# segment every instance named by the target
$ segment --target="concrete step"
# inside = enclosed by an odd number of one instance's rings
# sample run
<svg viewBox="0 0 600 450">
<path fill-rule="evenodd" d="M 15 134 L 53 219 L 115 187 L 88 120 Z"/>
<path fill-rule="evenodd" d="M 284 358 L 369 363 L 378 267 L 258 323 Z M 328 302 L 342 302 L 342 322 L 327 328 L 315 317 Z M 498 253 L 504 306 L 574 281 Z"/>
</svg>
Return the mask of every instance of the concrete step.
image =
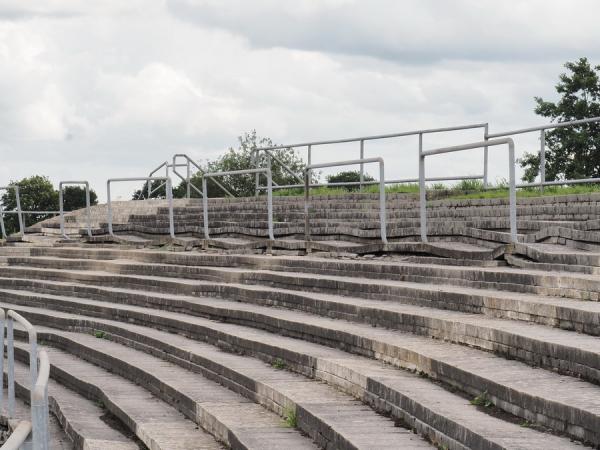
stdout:
<svg viewBox="0 0 600 450">
<path fill-rule="evenodd" d="M 163 395 L 182 408 L 195 408 L 194 416 L 210 416 L 210 409 L 215 414 L 209 422 L 213 428 L 228 422 L 230 426 L 220 432 L 225 436 L 221 440 L 237 438 L 233 447 L 258 448 L 313 448 L 311 440 L 303 437 L 282 420 L 289 414 L 301 430 L 317 441 L 321 448 L 376 448 L 380 449 L 403 448 L 430 448 L 430 444 L 416 436 L 409 430 L 395 426 L 394 422 L 365 408 L 361 403 L 326 386 L 274 368 L 249 358 L 225 354 L 217 350 L 206 353 L 206 346 L 203 353 L 204 367 L 176 361 L 160 362 L 157 358 L 164 352 L 154 349 L 156 357 L 107 341 L 107 336 L 100 345 L 92 335 L 41 328 L 40 336 L 49 339 L 53 345 L 65 347 L 82 358 L 91 360 L 133 380 L 142 380 L 153 392 L 164 391 Z M 231 372 L 230 364 L 236 364 L 244 373 L 231 378 L 216 376 L 215 370 Z M 215 380 L 235 391 L 242 390 L 250 400 L 239 401 L 240 396 L 220 386 L 215 387 Z M 276 410 L 278 415 L 272 414 L 254 402 L 257 396 L 263 397 L 268 410 Z M 186 351 L 196 347 L 196 342 L 180 337 L 184 342 Z M 158 332 L 163 342 L 169 342 L 170 334 Z M 128 340 L 116 338 L 126 345 L 141 347 Z M 246 384 L 254 393 L 241 388 L 240 383 Z M 277 390 L 268 385 L 274 382 L 279 386 Z M 198 374 L 207 375 L 214 380 L 210 381 Z M 219 365 L 219 361 L 227 361 L 227 365 Z M 273 401 L 283 401 L 282 403 L 273 405 Z"/>
<path fill-rule="evenodd" d="M 596 386 L 540 369 L 535 370 L 522 363 L 503 360 L 488 353 L 419 336 L 336 320 L 316 317 L 309 314 L 236 303 L 221 300 L 221 308 L 214 307 L 215 314 L 204 314 L 213 319 L 224 320 L 335 347 L 340 347 L 356 353 L 371 356 L 402 367 L 426 371 L 428 375 L 456 387 L 469 394 L 479 395 L 484 389 L 496 405 L 526 419 L 534 413 L 538 422 L 551 427 L 558 426 L 561 431 L 567 431 L 576 425 L 571 422 L 576 416 L 593 428 L 589 429 L 577 420 L 577 426 L 584 428 L 583 434 L 574 436 L 594 442 L 600 440 L 593 430 L 600 421 L 600 404 L 596 405 L 594 398 L 598 399 L 600 392 Z M 47 295 L 42 297 L 24 294 L 11 295 L 11 301 L 35 305 L 45 301 L 51 303 L 53 308 L 64 302 L 72 304 L 71 310 L 99 314 L 110 308 L 119 316 L 123 316 L 130 320 L 139 320 L 152 314 L 148 309 L 126 305 L 113 306 L 103 301 L 101 305 L 91 301 Z M 166 325 L 172 313 L 161 311 L 155 320 Z M 189 314 L 194 314 L 192 310 L 182 310 Z M 536 380 L 536 385 L 532 385 L 532 380 Z"/>
<path fill-rule="evenodd" d="M 86 362 L 66 352 L 48 346 L 39 346 L 47 351 L 51 365 L 51 377 L 61 384 L 87 397 L 101 402 L 110 412 L 116 416 L 150 449 L 170 449 L 174 448 L 197 449 L 217 449 L 222 448 L 211 435 L 199 429 L 197 425 L 170 406 L 156 398 L 143 388 L 92 364 Z M 15 357 L 24 362 L 29 360 L 28 344 L 15 342 Z"/>
<path fill-rule="evenodd" d="M 594 382 L 600 382 L 600 356 L 598 352 L 598 341 L 600 310 L 600 303 L 568 301 L 520 295 L 520 302 L 513 298 L 514 294 L 502 296 L 466 289 L 428 290 L 417 285 L 405 299 L 393 302 L 315 293 L 305 293 L 262 286 L 250 286 L 238 284 L 175 281 L 153 277 L 112 277 L 105 275 L 92 280 L 88 277 L 87 284 L 122 286 L 119 288 L 109 288 L 58 282 L 0 278 L 0 295 L 8 299 L 22 291 L 60 295 L 63 291 L 82 298 L 107 299 L 117 302 L 175 310 L 186 309 L 197 315 L 221 315 L 221 306 L 212 300 L 213 296 L 254 305 L 277 306 L 327 317 L 331 317 L 395 329 L 471 346 L 547 368 L 578 376 Z M 459 305 L 461 299 L 482 299 L 483 307 L 478 309 L 479 314 L 434 309 L 416 305 L 449 301 L 453 296 Z M 145 283 L 161 293 L 140 293 L 135 290 Z M 543 325 L 551 325 L 578 330 L 588 334 L 579 334 Z M 433 296 L 434 302 L 418 301 L 426 296 Z M 498 319 L 494 317 L 516 318 L 520 321 Z M 524 347 L 530 349 L 526 354 L 520 350 Z M 175 291 L 178 295 L 164 293 Z M 478 311 L 474 304 L 471 310 Z M 489 316 L 482 317 L 481 312 Z"/>
<path fill-rule="evenodd" d="M 31 421 L 31 410 L 29 406 L 29 390 L 24 388 L 19 382 L 20 371 L 20 367 L 16 367 L 15 374 L 17 380 L 15 384 L 15 413 L 14 418 L 9 420 L 4 410 L 0 416 L 0 424 L 4 427 L 10 428 L 14 421 L 18 422 L 22 420 Z M 48 419 L 49 447 L 55 450 L 72 450 L 75 448 L 71 439 L 66 434 L 55 416 L 50 414 Z M 8 390 L 4 388 L 3 399 L 8 399 Z M 8 375 L 5 372 L 5 377 Z"/>
<path fill-rule="evenodd" d="M 418 265 L 403 261 L 335 260 L 321 258 L 295 257 L 265 257 L 248 255 L 225 255 L 190 253 L 174 253 L 143 251 L 137 252 L 131 251 L 55 248 L 51 249 L 35 249 L 32 257 L 7 257 L 10 265 L 44 268 L 87 270 L 105 270 L 115 273 L 156 274 L 173 277 L 216 280 L 252 284 L 265 283 L 289 289 L 304 289 L 308 286 L 319 292 L 355 296 L 358 291 L 362 297 L 376 299 L 390 299 L 406 296 L 395 288 L 403 282 L 463 287 L 597 301 L 600 290 L 600 280 L 594 275 L 571 273 L 561 273 L 505 267 L 469 267 L 426 264 Z M 126 261 L 111 261 L 123 256 Z"/>
<path fill-rule="evenodd" d="M 140 447 L 129 430 L 104 408 L 96 398 L 85 397 L 50 378 L 48 386 L 49 409 L 51 413 L 49 423 L 53 424 L 55 420 L 67 436 L 68 441 L 64 443 L 64 448 L 74 448 L 78 450 L 99 450 L 112 447 L 116 450 L 140 450 Z M 29 401 L 30 396 L 30 375 L 28 365 L 16 360 L 15 369 L 16 395 Z M 51 442 L 51 449 L 61 448 L 57 442 Z M 5 360 L 5 369 L 9 363 Z"/>
<path fill-rule="evenodd" d="M 525 244 L 517 244 L 515 247 L 515 252 L 523 255 L 537 262 L 546 263 L 567 265 L 600 267 L 600 251 L 593 252 L 567 247 L 563 245 L 540 243 L 529 243 Z"/>
<path fill-rule="evenodd" d="M 178 329 L 179 333 L 234 351 L 257 357 L 273 364 L 283 365 L 287 369 L 325 381 L 404 422 L 443 447 L 448 443 L 448 448 L 480 448 L 484 449 L 511 448 L 529 449 L 556 448 L 574 448 L 580 446 L 573 442 L 499 419 L 474 407 L 466 400 L 421 376 L 341 351 L 227 323 L 218 324 L 204 319 L 190 318 L 189 325 Z M 232 356 L 221 354 L 216 359 L 214 349 L 207 344 L 191 343 L 186 338 L 127 323 L 127 319 L 122 323 L 49 310 L 12 305 L 31 320 L 63 329 L 76 328 L 81 331 L 102 330 L 112 339 L 141 342 L 143 346 L 157 348 L 163 356 L 171 354 L 185 361 L 209 366 L 213 373 L 244 371 L 246 376 L 256 377 L 256 363 L 252 364 L 248 360 L 232 362 Z M 285 377 L 265 380 L 272 386 L 290 391 L 290 384 Z M 244 384 L 269 396 L 261 387 L 255 386 L 253 378 Z M 173 331 L 177 329 L 173 320 L 169 320 L 168 330 Z M 204 324 L 202 331 L 191 323 Z M 297 387 L 291 387 L 292 391 L 299 395 Z M 329 419 L 335 420 L 337 413 Z"/>
<path fill-rule="evenodd" d="M 264 448 L 315 449 L 315 445 L 296 430 L 285 423 L 281 417 L 268 411 L 255 403 L 196 373 L 143 352 L 88 334 L 63 332 L 40 327 L 38 335 L 48 344 L 60 349 L 142 386 L 158 398 L 174 407 L 229 448 L 260 449 Z M 391 421 L 382 421 L 378 425 L 383 436 L 386 430 L 395 429 Z"/>
</svg>

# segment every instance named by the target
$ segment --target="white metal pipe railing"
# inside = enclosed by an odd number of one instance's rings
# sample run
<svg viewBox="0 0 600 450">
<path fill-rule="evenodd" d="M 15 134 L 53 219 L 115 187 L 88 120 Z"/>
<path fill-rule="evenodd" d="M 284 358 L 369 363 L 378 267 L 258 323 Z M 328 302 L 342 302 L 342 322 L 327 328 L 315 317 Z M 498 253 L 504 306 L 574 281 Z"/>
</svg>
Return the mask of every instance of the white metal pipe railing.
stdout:
<svg viewBox="0 0 600 450">
<path fill-rule="evenodd" d="M 169 217 L 169 229 L 171 238 L 175 239 L 174 227 L 173 204 L 172 185 L 170 177 L 134 177 L 132 178 L 116 178 L 107 180 L 107 208 L 108 210 L 107 215 L 109 236 L 115 237 L 113 230 L 113 214 L 111 196 L 111 183 L 116 182 L 121 182 L 144 181 L 150 182 L 155 181 L 166 181 L 166 196 L 168 201 Z"/>
<path fill-rule="evenodd" d="M 63 237 L 67 239 L 71 239 L 65 234 L 65 226 L 63 194 L 63 186 L 67 184 L 76 185 L 84 185 L 85 187 L 86 207 L 87 233 L 89 237 L 92 237 L 91 226 L 91 212 L 89 183 L 86 181 L 61 181 L 59 184 L 59 188 L 60 228 L 60 232 Z"/>
<path fill-rule="evenodd" d="M 4 186 L 0 187 L 0 191 L 13 189 L 15 193 L 16 205 L 16 211 L 14 211 L 18 216 L 20 235 L 24 237 L 24 229 L 23 212 L 21 208 L 20 197 L 20 192 L 18 184 L 10 184 L 12 185 Z M 14 212 L 10 211 L 3 211 L 2 206 L 0 206 L 0 231 L 2 234 L 1 238 L 6 239 L 7 237 L 3 216 L 5 214 L 9 214 Z"/>
<path fill-rule="evenodd" d="M 426 203 L 425 170 L 425 157 L 430 156 L 467 150 L 481 148 L 503 145 L 508 145 L 509 157 L 509 217 L 511 242 L 516 243 L 517 239 L 516 206 L 515 156 L 514 143 L 511 138 L 498 138 L 500 139 L 489 140 L 461 145 L 434 149 L 420 152 L 419 168 L 420 180 L 420 218 L 421 238 L 423 242 L 427 242 L 427 226 Z"/>
<path fill-rule="evenodd" d="M 4 336 L 4 328 L 6 327 L 6 338 L 8 373 L 8 405 L 6 409 L 9 419 L 15 418 L 15 382 L 14 329 L 14 322 L 19 323 L 27 333 L 29 345 L 29 357 L 31 421 L 22 421 L 13 432 L 10 438 L 1 448 L 2 450 L 9 449 L 19 449 L 30 440 L 33 450 L 49 450 L 48 413 L 48 387 L 50 366 L 47 353 L 43 350 L 37 351 L 37 332 L 31 323 L 22 316 L 11 309 L 5 314 L 4 310 L 0 308 L 0 347 L 3 353 L 5 341 Z M 4 385 L 4 358 L 0 358 L 0 386 Z M 4 410 L 4 402 L 3 391 L 0 390 L 0 411 Z M 39 373 L 38 370 L 38 356 L 39 358 Z"/>
<path fill-rule="evenodd" d="M 469 180 L 479 180 L 483 178 L 483 175 L 469 175 L 467 176 L 430 177 L 425 179 L 426 182 L 450 181 Z M 310 184 L 310 187 L 326 187 L 349 186 L 358 186 L 362 183 L 358 181 L 353 182 L 344 182 L 322 183 L 314 183 Z M 410 179 L 397 179 L 385 180 L 384 184 L 395 184 L 418 183 L 420 178 L 412 178 Z M 285 189 L 304 188 L 305 184 L 297 185 L 283 185 L 273 186 L 273 190 L 280 189 Z M 380 181 L 364 181 L 362 184 L 366 186 L 369 185 L 379 185 Z M 267 187 L 261 186 L 258 190 L 265 190 Z"/>
<path fill-rule="evenodd" d="M 364 158 L 353 160 L 340 161 L 334 162 L 308 165 L 305 169 L 304 175 L 305 179 L 305 205 L 304 209 L 305 215 L 305 238 L 307 242 L 310 241 L 309 203 L 309 195 L 311 171 L 315 169 L 331 167 L 336 167 L 362 164 L 375 163 L 379 163 L 380 178 L 379 183 L 380 217 L 380 229 L 381 239 L 384 244 L 387 244 L 386 208 L 385 177 L 384 160 L 380 157 L 374 158 Z"/>
<path fill-rule="evenodd" d="M 507 131 L 496 133 L 488 133 L 486 128 L 486 140 L 503 137 L 540 131 L 540 158 L 539 165 L 540 181 L 536 183 L 528 183 L 516 186 L 519 187 L 532 187 L 537 186 L 543 190 L 544 186 L 555 185 L 581 184 L 586 183 L 594 183 L 597 178 L 591 178 L 585 181 L 585 179 L 569 180 L 563 180 L 560 182 L 550 181 L 546 181 L 546 160 L 545 156 L 546 150 L 546 139 L 545 132 L 549 130 L 587 124 L 600 122 L 600 117 L 592 117 L 594 118 L 553 123 L 526 128 Z"/>
<path fill-rule="evenodd" d="M 173 171 L 181 180 L 186 182 L 187 186 L 187 198 L 190 198 L 191 191 L 190 189 L 192 188 L 202 196 L 204 196 L 204 193 L 191 183 L 191 166 L 194 166 L 200 174 L 204 174 L 204 170 L 191 158 L 186 154 L 175 154 L 173 157 L 173 162 L 171 167 L 173 167 Z M 187 170 L 187 174 L 185 178 L 180 174 L 176 171 L 176 167 L 183 165 L 176 164 L 177 158 L 184 158 L 186 161 Z M 217 180 L 213 179 L 212 181 L 230 197 L 234 197 L 234 195 L 227 189 Z"/>
<path fill-rule="evenodd" d="M 254 163 L 256 168 L 260 168 L 260 160 L 259 153 L 262 151 L 273 157 L 272 150 L 293 150 L 297 148 L 306 148 L 308 152 L 308 161 L 307 166 L 312 164 L 312 152 L 314 146 L 359 142 L 359 159 L 364 159 L 365 155 L 365 142 L 373 140 L 387 139 L 412 136 L 418 136 L 421 142 L 423 135 L 481 128 L 484 128 L 484 138 L 488 128 L 488 123 L 479 123 L 466 125 L 440 128 L 435 128 L 418 130 L 386 134 L 365 136 L 360 137 L 307 142 L 292 144 L 261 147 L 255 149 Z M 487 185 L 487 148 L 484 153 L 484 174 L 477 179 L 483 179 L 484 185 Z M 360 180 L 358 184 L 361 190 L 364 184 L 364 164 L 360 164 Z M 281 165 L 283 169 L 297 177 L 290 168 L 283 163 L 277 157 L 277 161 Z M 257 196 L 260 190 L 264 190 L 259 184 L 258 174 L 255 181 L 255 191 Z M 475 179 L 473 175 L 466 177 L 452 177 L 455 179 Z M 384 180 L 384 184 L 390 184 L 395 181 Z M 345 183 L 341 183 L 337 185 L 350 185 Z M 303 186 L 287 185 L 293 187 L 301 187 Z M 280 189 L 284 186 L 277 186 L 276 189 Z"/>
<path fill-rule="evenodd" d="M 267 196 L 268 218 L 268 231 L 270 240 L 274 240 L 273 221 L 273 211 L 272 188 L 271 170 L 268 168 L 261 168 L 257 169 L 252 169 L 231 171 L 207 173 L 204 173 L 202 179 L 202 188 L 205 193 L 203 197 L 203 216 L 204 234 L 206 241 L 210 238 L 209 234 L 208 217 L 208 202 L 207 179 L 222 176 L 242 175 L 247 174 L 265 173 L 267 177 Z"/>
</svg>

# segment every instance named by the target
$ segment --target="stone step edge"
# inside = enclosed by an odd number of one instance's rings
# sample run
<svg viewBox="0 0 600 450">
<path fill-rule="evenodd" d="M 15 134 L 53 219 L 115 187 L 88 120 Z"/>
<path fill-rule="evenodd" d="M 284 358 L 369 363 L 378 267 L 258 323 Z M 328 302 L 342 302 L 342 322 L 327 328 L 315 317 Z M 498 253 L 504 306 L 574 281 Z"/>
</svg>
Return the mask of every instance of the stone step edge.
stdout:
<svg viewBox="0 0 600 450">
<path fill-rule="evenodd" d="M 119 419 L 147 448 L 160 450 L 161 446 L 155 441 L 149 433 L 145 432 L 141 432 L 135 421 L 116 403 L 112 400 L 110 396 L 97 386 L 86 381 L 77 378 L 71 375 L 66 371 L 51 363 L 50 377 L 58 383 L 86 398 L 94 401 L 101 402 L 108 411 Z M 29 360 L 29 350 L 25 347 L 21 347 L 19 342 L 16 340 L 14 350 L 15 359 L 28 366 Z"/>
<path fill-rule="evenodd" d="M 330 342 L 324 329 L 314 326 L 302 331 L 302 339 L 321 345 L 341 349 L 339 339 L 344 334 L 353 343 L 343 342 L 344 351 L 383 361 L 397 367 L 412 370 L 420 370 L 432 378 L 472 396 L 480 395 L 485 391 L 489 399 L 498 407 L 509 413 L 530 421 L 539 423 L 557 431 L 566 433 L 577 439 L 591 442 L 596 445 L 600 444 L 600 425 L 600 417 L 582 409 L 563 405 L 552 400 L 542 399 L 522 391 L 515 391 L 500 383 L 481 376 L 472 374 L 460 368 L 418 353 L 413 350 L 402 349 L 369 339 L 360 339 L 350 333 L 336 333 L 336 342 Z M 179 333 L 183 331 L 186 336 L 197 339 L 202 339 L 202 334 L 190 334 L 189 325 L 179 319 L 166 320 L 172 325 L 167 325 L 163 316 L 144 313 L 116 308 L 110 311 L 105 308 L 101 312 L 85 311 L 92 315 L 104 314 L 103 317 L 114 320 L 127 320 L 134 323 Z M 278 320 L 274 326 L 260 325 L 255 315 L 246 314 L 246 321 L 229 320 L 231 323 L 296 338 L 298 333 L 294 331 L 294 322 Z M 573 417 L 589 422 L 586 427 L 571 421 Z M 36 319 L 32 312 L 27 311 L 28 318 L 36 323 Z M 398 357 L 402 352 L 407 353 L 403 359 Z M 375 347 L 385 351 L 378 352 Z M 28 306 L 35 306 L 37 301 Z M 533 406 L 533 411 L 526 408 Z M 117 318 L 113 317 L 118 310 Z M 555 414 L 547 414 L 550 410 Z"/>
<path fill-rule="evenodd" d="M 102 439 L 102 440 L 87 438 L 71 425 L 71 421 L 68 415 L 65 414 L 61 406 L 61 402 L 49 391 L 48 398 L 49 412 L 55 416 L 60 426 L 70 440 L 76 450 L 94 449 L 99 448 L 99 445 L 111 445 L 110 442 L 114 442 L 115 447 L 121 450 L 139 450 L 139 446 L 132 441 L 130 445 L 125 441 L 113 441 Z M 30 392 L 27 380 L 22 381 L 15 374 L 15 395 L 27 403 L 30 399 Z M 4 379 L 7 380 L 8 374 L 5 368 Z M 23 364 L 16 357 L 15 364 Z M 15 330 L 15 336 L 18 336 L 18 330 Z M 78 393 L 77 394 L 85 398 L 86 397 Z M 15 347 L 15 357 L 17 351 Z M 98 420 L 101 420 L 99 416 Z"/>
<path fill-rule="evenodd" d="M 297 428 L 306 434 L 322 448 L 360 448 L 360 443 L 354 443 L 351 438 L 345 436 L 323 418 L 318 416 L 316 412 L 311 411 L 310 405 L 295 402 L 288 396 L 263 383 L 252 391 L 231 377 L 227 378 L 222 372 L 216 372 L 189 360 L 184 360 L 172 354 L 167 354 L 157 348 L 117 334 L 113 335 L 109 333 L 104 335 L 102 339 L 107 339 L 145 353 L 196 373 L 232 391 L 249 399 L 281 417 L 282 423 L 287 414 L 293 414 L 297 421 Z M 115 373 L 132 381 L 136 380 L 135 372 L 139 372 L 146 380 L 157 378 L 150 373 L 125 362 L 128 370 L 124 368 L 115 370 L 115 365 L 111 363 L 115 358 L 101 351 L 75 341 L 70 338 L 51 331 L 43 330 L 37 334 L 44 342 L 70 352 L 76 347 L 76 356 L 89 362 L 96 361 L 100 362 L 100 366 L 107 370 L 111 368 Z M 167 402 L 172 402 L 175 408 L 179 402 L 176 397 L 177 390 L 169 386 L 157 379 L 151 389 L 152 393 Z M 462 448 L 458 443 L 445 436 L 442 441 L 438 440 L 443 445 L 453 444 L 453 447 Z M 275 402 L 277 397 L 284 399 L 282 404 Z M 164 388 L 171 389 L 173 393 L 161 392 Z M 230 438 L 235 435 L 235 431 L 229 428 Z M 204 411 L 214 422 L 218 419 Z M 227 370 L 234 371 L 223 366 L 218 366 L 223 371 Z M 242 441 L 238 438 L 236 444 L 231 447 L 236 447 Z M 87 328 L 90 333 L 99 329 Z M 241 373 L 235 372 L 238 376 L 243 377 Z M 193 402 L 192 398 L 185 401 Z M 244 428 L 242 423 L 239 428 Z M 430 440 L 433 436 L 427 436 Z"/>
<path fill-rule="evenodd" d="M 286 369 L 307 377 L 325 382 L 363 402 L 379 413 L 392 416 L 431 441 L 453 449 L 483 448 L 490 449 L 500 449 L 505 448 L 496 442 L 469 429 L 467 425 L 459 423 L 435 412 L 430 406 L 422 404 L 403 393 L 386 386 L 384 382 L 372 379 L 366 379 L 364 375 L 347 366 L 334 361 L 320 362 L 321 357 L 314 357 L 289 349 L 280 349 L 270 345 L 259 348 L 250 341 L 243 342 L 237 338 L 235 343 L 227 342 L 221 339 L 212 339 L 208 336 L 203 337 L 180 330 L 178 334 L 207 343 L 228 352 L 240 352 L 268 363 L 282 362 L 286 365 Z M 90 317 L 79 319 L 62 318 L 59 324 L 50 323 L 46 326 L 70 327 L 76 332 L 91 332 L 100 330 L 106 333 L 106 338 L 129 345 L 135 343 L 136 347 L 140 347 L 168 361 L 188 367 L 202 363 L 202 358 L 194 358 L 191 352 L 184 358 L 178 357 L 173 347 L 163 342 L 127 330 L 118 324 L 99 322 Z M 226 383 L 226 387 L 235 386 L 248 393 L 253 394 L 250 390 L 224 377 L 232 369 L 225 367 L 225 373 L 213 373 Z M 35 322 L 47 323 L 47 315 L 22 311 Z M 295 406 L 300 417 L 307 412 L 300 403 Z M 115 319 L 103 319 L 113 323 Z M 215 363 L 211 360 L 211 366 L 215 368 Z M 241 350 L 239 344 L 245 344 Z M 148 342 L 140 343 L 141 339 Z"/>
<path fill-rule="evenodd" d="M 130 289 L 117 287 L 107 290 L 101 286 L 72 284 L 68 295 L 78 298 L 177 312 L 184 310 L 190 314 L 202 317 L 210 316 L 220 318 L 224 315 L 218 311 L 230 311 L 227 305 L 216 305 L 212 307 L 194 302 L 194 297 L 215 297 L 230 302 L 235 301 L 260 307 L 274 306 L 327 318 L 333 318 L 361 324 L 369 324 L 403 332 L 426 336 L 491 352 L 552 370 L 557 370 L 561 373 L 579 377 L 595 383 L 600 383 L 600 367 L 589 363 L 595 355 L 587 351 L 566 345 L 552 344 L 515 332 L 494 328 L 493 324 L 478 325 L 451 318 L 447 320 L 439 317 L 429 317 L 426 310 L 422 316 L 412 311 L 403 312 L 365 305 L 357 305 L 347 302 L 342 298 L 337 301 L 311 297 L 309 293 L 279 290 L 270 290 L 268 286 L 260 286 L 256 289 L 224 283 L 215 283 L 214 287 L 202 285 L 188 293 L 194 286 L 183 286 L 179 289 L 172 289 L 170 296 L 171 303 L 166 304 L 159 293 L 145 294 Z M 61 295 L 58 284 L 53 294 L 46 286 L 39 289 L 33 286 L 36 281 L 41 285 L 53 282 L 35 280 L 14 285 L 17 291 L 28 288 L 39 294 Z M 530 348 L 526 359 L 522 353 L 521 348 Z M 387 322 L 382 322 L 384 312 L 388 318 Z M 5 291 L 0 280 L 0 294 Z M 281 301 L 282 294 L 286 297 Z"/>
<path fill-rule="evenodd" d="M 247 448 L 242 437 L 237 434 L 235 430 L 222 421 L 209 410 L 185 394 L 161 379 L 157 376 L 126 361 L 117 358 L 103 351 L 99 348 L 93 348 L 62 335 L 46 331 L 38 331 L 38 338 L 42 343 L 59 349 L 87 362 L 98 366 L 114 374 L 137 384 L 143 379 L 145 384 L 141 385 L 154 396 L 173 407 L 183 414 L 190 420 L 196 423 L 219 442 L 225 443 L 229 448 Z M 239 428 L 243 430 L 243 425 Z"/>
</svg>

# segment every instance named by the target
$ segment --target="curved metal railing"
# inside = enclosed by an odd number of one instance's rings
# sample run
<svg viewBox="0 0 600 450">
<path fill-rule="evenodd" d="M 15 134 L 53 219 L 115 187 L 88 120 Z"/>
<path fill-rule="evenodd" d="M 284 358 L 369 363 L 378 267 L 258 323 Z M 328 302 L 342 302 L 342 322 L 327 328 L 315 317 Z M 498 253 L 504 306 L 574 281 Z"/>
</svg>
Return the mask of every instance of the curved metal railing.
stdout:
<svg viewBox="0 0 600 450">
<path fill-rule="evenodd" d="M 0 326 L 2 330 L 0 334 L 0 348 L 4 349 L 5 340 L 4 331 L 6 326 L 6 334 L 8 389 L 8 406 L 5 411 L 9 420 L 15 419 L 15 388 L 14 359 L 14 322 L 19 323 L 28 334 L 29 354 L 31 421 L 22 420 L 15 428 L 9 438 L 0 449 L 5 450 L 15 450 L 29 446 L 34 450 L 49 450 L 48 417 L 48 386 L 50 367 L 48 355 L 44 350 L 37 352 L 37 333 L 33 325 L 22 316 L 11 309 L 5 314 L 4 310 L 0 308 Z M 0 386 L 4 385 L 4 359 L 3 356 L 0 360 Z M 3 390 L 0 389 L 0 412 L 4 413 L 4 399 Z"/>
</svg>

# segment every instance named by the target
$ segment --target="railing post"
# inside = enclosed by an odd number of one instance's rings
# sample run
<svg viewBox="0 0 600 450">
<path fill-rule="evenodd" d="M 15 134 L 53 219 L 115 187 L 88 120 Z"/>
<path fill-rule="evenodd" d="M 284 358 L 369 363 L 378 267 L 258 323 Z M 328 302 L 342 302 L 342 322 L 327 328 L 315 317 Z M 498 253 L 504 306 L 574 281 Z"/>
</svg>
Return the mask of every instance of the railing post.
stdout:
<svg viewBox="0 0 600 450">
<path fill-rule="evenodd" d="M 545 131 L 543 128 L 540 132 L 540 160 L 539 164 L 540 180 L 540 189 L 543 193 L 544 185 L 546 180 L 545 171 L 545 163 L 546 165 L 545 156 Z"/>
<path fill-rule="evenodd" d="M 273 209 L 272 186 L 272 175 L 271 170 L 267 170 L 267 191 L 268 213 L 268 226 L 269 238 L 272 242 L 274 240 L 273 217 Z"/>
<path fill-rule="evenodd" d="M 208 215 L 208 196 L 206 176 L 202 176 L 202 189 L 204 193 L 203 198 L 203 219 L 204 235 L 205 239 L 207 242 L 209 238 Z"/>
<path fill-rule="evenodd" d="M 49 450 L 48 417 L 48 391 L 49 363 L 47 353 L 42 350 L 39 355 L 40 357 L 40 384 L 36 384 L 31 391 L 31 414 L 33 450 Z"/>
<path fill-rule="evenodd" d="M 60 232 L 61 236 L 66 237 L 65 232 L 64 214 L 63 199 L 63 190 L 62 183 L 63 182 L 59 183 L 59 204 L 60 226 Z"/>
<path fill-rule="evenodd" d="M 189 199 L 191 198 L 191 185 L 190 187 L 191 181 L 191 165 L 189 159 L 186 158 L 187 168 L 186 166 L 187 174 L 187 181 L 186 198 Z"/>
<path fill-rule="evenodd" d="M 110 184 L 110 180 L 108 180 L 107 183 L 107 211 L 108 227 L 108 231 L 110 236 L 114 236 L 112 223 L 113 221 L 113 216 L 111 198 Z M 151 181 L 149 178 L 148 182 L 150 183 Z M 149 196 L 150 194 L 150 189 L 149 191 Z"/>
<path fill-rule="evenodd" d="M 363 190 L 364 176 L 364 165 L 362 162 L 360 165 L 360 182 L 359 189 L 362 193 Z M 360 140 L 360 160 L 364 159 L 364 140 Z"/>
<path fill-rule="evenodd" d="M 23 238 L 24 234 L 24 228 L 25 230 L 23 216 L 21 207 L 20 198 L 20 193 L 19 186 L 15 183 L 14 187 L 16 202 L 18 219 L 20 231 L 20 234 Z"/>
<path fill-rule="evenodd" d="M 304 175 L 304 180 L 305 186 L 304 184 L 305 198 L 304 206 L 305 226 L 305 238 L 306 252 L 310 254 L 310 231 L 309 208 L 309 200 L 310 178 L 310 169 L 306 168 Z"/>
<path fill-rule="evenodd" d="M 260 189 L 259 190 L 260 184 L 260 174 L 257 172 L 255 175 L 255 197 L 258 197 Z M 259 169 L 260 167 L 259 154 L 259 150 L 255 149 L 254 155 L 255 169 Z"/>
<path fill-rule="evenodd" d="M 509 218 L 511 239 L 512 243 L 517 243 L 517 230 L 516 207 L 516 191 L 515 168 L 515 147 L 512 139 L 508 139 L 509 155 L 509 180 L 510 184 L 509 189 Z"/>
<path fill-rule="evenodd" d="M 387 244 L 387 237 L 386 214 L 386 204 L 385 181 L 385 175 L 384 162 L 381 158 L 379 163 L 380 173 L 380 184 L 379 188 L 380 192 L 380 227 L 381 239 L 384 244 Z"/>
<path fill-rule="evenodd" d="M 0 205 L 0 238 L 5 239 L 7 238 L 6 230 L 5 228 L 3 216 L 3 208 L 1 202 Z"/>
<path fill-rule="evenodd" d="M 421 242 L 427 242 L 427 228 L 426 205 L 426 196 L 425 173 L 425 158 L 423 154 L 423 136 L 421 132 L 419 135 L 419 187 L 420 209 L 420 226 Z"/>
<path fill-rule="evenodd" d="M 488 187 L 488 146 L 484 147 L 484 158 L 483 185 L 484 189 Z M 488 141 L 489 124 L 486 123 L 484 129 L 484 141 Z"/>
<path fill-rule="evenodd" d="M 12 317 L 8 316 L 7 321 L 7 348 L 8 370 L 8 414 L 9 418 L 14 418 L 15 412 L 15 390 L 14 367 L 14 344 L 13 321 Z"/>
<path fill-rule="evenodd" d="M 169 229 L 171 238 L 173 239 L 175 238 L 174 225 L 173 199 L 172 184 L 171 179 L 167 177 L 166 184 L 166 194 L 168 202 L 169 214 Z"/>
</svg>

